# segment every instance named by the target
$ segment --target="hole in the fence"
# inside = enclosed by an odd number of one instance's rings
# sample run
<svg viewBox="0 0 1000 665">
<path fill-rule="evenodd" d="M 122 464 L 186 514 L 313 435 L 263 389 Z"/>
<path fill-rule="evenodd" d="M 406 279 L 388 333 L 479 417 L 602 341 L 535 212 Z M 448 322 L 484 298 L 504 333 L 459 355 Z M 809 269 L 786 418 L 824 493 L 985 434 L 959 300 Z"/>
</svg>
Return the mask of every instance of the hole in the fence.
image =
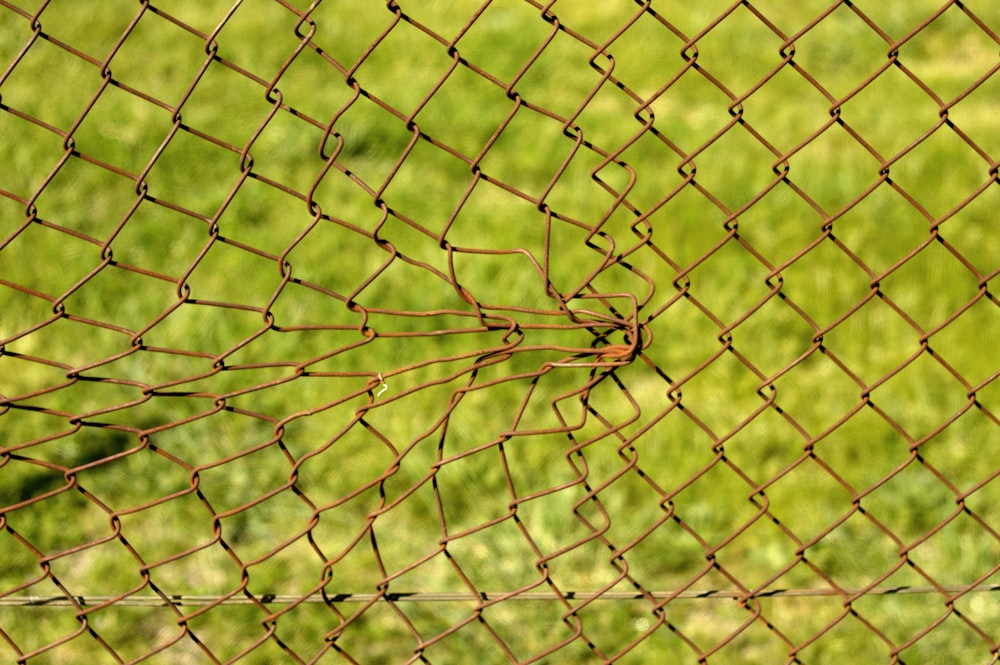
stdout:
<svg viewBox="0 0 1000 665">
<path fill-rule="evenodd" d="M 647 590 L 671 590 L 683 588 L 690 580 L 692 572 L 706 566 L 705 547 L 687 530 L 670 517 L 635 543 L 623 556 L 628 566 L 630 577 Z"/>
<path fill-rule="evenodd" d="M 246 529 L 267 529 L 269 520 L 280 520 L 270 528 L 285 527 L 299 519 L 305 527 L 305 519 L 300 515 L 294 515 L 290 505 L 281 510 L 276 507 L 291 500 L 283 498 L 282 490 L 286 487 L 291 464 L 275 446 L 267 446 L 257 450 L 250 448 L 254 441 L 242 441 L 234 437 L 222 452 L 227 455 L 207 468 L 197 468 L 199 492 L 211 506 L 215 514 L 233 513 L 222 518 L 223 534 L 228 541 L 239 541 L 247 536 Z M 247 511 L 261 511 L 260 520 L 248 519 Z M 227 477 L 228 469 L 238 470 L 238 480 L 232 480 Z M 282 524 L 280 515 L 284 512 L 288 515 L 289 524 Z M 278 494 L 265 499 L 264 494 Z M 256 504 L 257 499 L 265 502 Z M 262 491 L 257 493 L 258 486 Z"/>
<path fill-rule="evenodd" d="M 95 381 L 96 377 L 88 373 L 83 376 L 68 376 L 73 368 L 78 367 L 83 363 L 74 363 L 58 370 L 49 364 L 40 365 L 36 363 L 29 367 L 21 366 L 26 370 L 21 380 L 13 385 L 21 385 L 39 394 L 26 401 L 22 405 L 54 410 L 67 418 L 112 407 L 123 408 L 142 399 L 141 387 L 133 385 L 103 381 Z M 54 348 L 48 348 L 41 357 L 47 355 L 64 358 L 82 359 L 82 355 L 74 346 L 74 342 L 87 341 L 96 344 L 114 337 L 107 331 L 98 329 L 97 336 L 88 335 L 89 330 L 78 323 L 76 327 L 60 328 L 60 336 L 52 338 Z M 121 344 L 118 348 L 119 352 L 127 348 L 126 337 L 120 336 Z M 75 338 L 66 336 L 76 329 L 81 336 Z M 18 366 L 12 364 L 12 369 Z"/>
<path fill-rule="evenodd" d="M 640 235 L 645 236 L 650 233 L 649 216 L 657 214 L 656 210 L 665 200 L 678 196 L 670 190 L 682 186 L 683 180 L 667 167 L 681 162 L 676 149 L 665 143 L 652 132 L 653 128 L 638 133 L 648 122 L 649 110 L 642 112 L 632 125 L 624 125 L 632 134 L 621 144 L 611 143 L 601 147 L 617 155 L 615 162 L 609 162 L 597 175 L 604 179 L 606 170 L 613 183 L 617 183 L 621 192 L 630 184 L 631 188 L 621 206 L 632 206 L 639 217 L 630 220 L 637 228 Z M 658 235 L 668 231 L 657 228 Z M 675 215 L 675 221 L 681 223 L 681 219 Z M 626 167 L 619 166 L 618 162 L 625 163 Z M 632 171 L 636 177 L 632 183 Z M 658 118 L 654 122 L 664 122 Z M 684 189 L 679 196 L 684 197 Z"/>
<path fill-rule="evenodd" d="M 213 658 L 222 661 L 235 659 L 245 651 L 256 646 L 256 641 L 265 637 L 265 628 L 260 626 L 262 613 L 255 605 L 240 605 L 208 608 L 204 613 L 191 617 L 186 617 L 184 621 L 186 626 L 205 646 Z M 241 626 L 254 625 L 254 629 L 248 633 L 242 633 Z"/>
<path fill-rule="evenodd" d="M 667 607 L 665 613 L 666 618 L 689 642 L 688 647 L 701 650 L 707 650 L 721 647 L 728 636 L 735 636 L 741 626 L 745 625 L 752 615 L 749 610 L 728 597 L 712 601 L 712 605 L 708 606 L 699 605 L 697 600 L 682 600 Z M 690 651 L 684 651 L 684 657 L 689 657 Z"/>
<path fill-rule="evenodd" d="M 415 566 L 425 557 L 433 555 L 440 550 L 439 541 L 443 534 L 436 508 L 436 498 L 431 483 L 418 476 L 420 468 L 408 469 L 418 465 L 405 459 L 401 467 L 383 483 L 387 505 L 398 502 L 390 508 L 381 508 L 374 521 L 372 528 L 378 543 L 379 559 L 389 575 L 399 574 Z M 422 534 L 405 543 L 393 536 L 403 532 Z"/>
<path fill-rule="evenodd" d="M 279 79 L 269 78 L 268 84 L 276 86 L 278 92 L 272 91 L 269 97 L 271 102 L 280 94 L 281 102 L 286 105 L 297 118 L 313 125 L 319 124 L 324 125 L 328 124 L 333 114 L 354 98 L 356 93 L 344 78 L 344 74 L 329 59 L 330 55 L 317 44 L 317 40 L 322 41 L 327 24 L 319 24 L 311 44 L 305 46 L 295 55 L 292 61 L 284 63 Z M 263 121 L 264 111 L 271 110 L 264 103 L 264 87 L 256 87 L 253 98 L 248 98 L 259 117 L 254 120 L 258 122 Z M 308 34 L 310 25 L 305 23 L 299 30 L 304 34 Z M 218 105 L 210 105 L 208 109 L 218 110 Z M 249 132 L 243 132 L 244 137 L 249 136 Z M 291 58 L 293 53 L 289 52 L 287 57 Z M 246 85 L 248 93 L 252 89 Z M 198 90 L 203 86 L 199 83 Z"/>
<path fill-rule="evenodd" d="M 459 0 L 448 5 L 424 4 L 411 6 L 407 5 L 404 10 L 405 20 L 419 23 L 422 30 L 427 30 L 446 41 L 450 41 L 466 27 L 467 23 L 481 6 L 480 0 Z"/>
<path fill-rule="evenodd" d="M 422 651 L 422 656 L 432 663 L 434 659 L 447 659 L 456 653 L 465 652 L 475 653 L 477 658 L 500 660 L 507 656 L 492 634 L 483 629 L 478 617 L 474 619 L 472 605 L 435 607 L 429 602 L 418 616 L 424 615 L 428 630 L 422 632 L 428 642 L 434 642 Z"/>
<path fill-rule="evenodd" d="M 297 469 L 296 486 L 317 506 L 331 505 L 345 500 L 359 492 L 370 494 L 369 489 L 376 486 L 385 469 L 392 463 L 393 457 L 384 444 L 368 434 L 364 428 L 356 426 L 319 447 L 316 441 L 316 451 L 310 451 L 308 458 L 301 458 L 301 464 Z M 352 474 L 342 474 L 337 471 L 346 467 L 351 468 Z"/>
<path fill-rule="evenodd" d="M 69 434 L 78 428 L 78 425 L 70 425 L 63 417 L 28 409 L 23 409 L 5 405 L 3 414 L 7 439 L 0 461 L 0 468 L 14 462 L 8 455 L 21 455 L 34 459 L 35 453 L 30 451 L 33 447 Z M 5 505 L 27 498 L 35 493 L 40 493 L 61 486 L 64 482 L 61 471 L 46 466 L 24 467 L 20 472 L 26 474 L 2 485 L 6 488 Z M 11 398 L 17 396 L 12 394 L 4 397 Z"/>
<path fill-rule="evenodd" d="M 159 452 L 152 449 L 138 449 L 139 443 L 133 436 L 128 439 L 113 442 L 119 449 L 111 447 L 106 442 L 104 454 L 109 456 L 106 460 L 95 466 L 75 472 L 78 485 L 111 509 L 117 511 L 128 511 L 162 501 L 168 501 L 170 496 L 190 489 L 190 472 Z M 174 528 L 183 528 L 182 522 L 174 522 Z M 111 459 L 109 453 L 124 455 Z M 99 461 L 98 455 L 90 454 Z"/>
<path fill-rule="evenodd" d="M 453 593 L 467 602 L 457 603 L 458 607 L 468 608 L 469 602 L 478 600 L 468 585 L 455 569 L 463 569 L 463 563 L 474 573 L 477 569 L 468 565 L 469 561 L 457 562 L 441 553 L 433 556 L 390 580 L 388 591 L 390 595 L 398 594 L 402 599 L 411 594 L 424 592 L 435 593 Z M 435 534 L 427 533 L 426 542 L 432 542 Z M 495 553 L 496 561 L 501 562 L 500 553 Z M 442 626 L 441 630 L 455 625 L 450 623 L 446 626 Z M 488 584 L 481 588 L 495 588 Z M 425 606 L 425 603 L 417 603 L 417 607 Z M 415 606 L 407 604 L 407 609 Z"/>
<path fill-rule="evenodd" d="M 371 526 L 372 516 L 380 507 L 380 498 L 378 490 L 375 486 L 351 497 L 338 497 L 327 505 L 318 505 L 318 523 L 309 530 L 310 542 L 325 559 L 317 571 L 323 570 L 325 576 L 329 571 L 328 566 L 333 565 L 336 571 L 324 589 L 329 596 L 357 593 L 375 593 L 382 577 L 378 567 L 371 541 Z M 322 492 L 317 492 L 318 501 L 326 498 Z"/>
<path fill-rule="evenodd" d="M 285 257 L 291 265 L 293 279 L 302 283 L 287 284 L 272 309 L 278 325 L 299 325 L 306 324 L 336 326 L 356 325 L 356 316 L 345 307 L 346 299 L 384 266 L 391 256 L 387 252 L 375 251 L 377 246 L 374 240 L 335 223 L 323 221 L 308 232 L 305 242 L 298 243 Z M 273 274 L 278 275 L 277 267 L 273 266 Z"/>
<path fill-rule="evenodd" d="M 76 13 L 69 7 L 58 5 L 46 6 L 39 19 L 47 33 L 65 42 L 73 44 L 75 48 L 98 60 L 103 60 L 114 44 L 121 36 L 136 12 L 136 8 L 124 0 L 116 0 L 105 6 L 107 14 Z"/>
<path fill-rule="evenodd" d="M 664 547 L 656 564 L 649 560 L 649 545 L 637 552 L 637 547 L 655 532 L 663 529 L 669 517 L 668 511 L 658 506 L 658 500 L 662 498 L 650 488 L 641 484 L 633 474 L 620 478 L 598 493 L 597 498 L 608 515 L 607 519 L 596 519 L 591 523 L 603 532 L 600 540 L 609 548 L 604 560 L 617 559 L 617 565 L 627 568 L 629 577 L 648 588 L 669 588 L 664 584 L 676 571 L 667 562 L 675 564 L 692 555 L 696 561 L 701 550 L 685 551 L 685 547 L 692 544 L 681 532 L 673 530 L 677 541 L 667 545 L 665 539 L 656 538 Z M 593 490 L 598 484 L 598 478 L 589 480 Z"/>
<path fill-rule="evenodd" d="M 313 219 L 303 202 L 274 187 L 252 177 L 244 182 L 229 203 L 225 211 L 218 220 L 220 233 L 226 238 L 249 246 L 260 251 L 275 254 L 290 244 L 306 229 Z M 271 272 L 278 274 L 276 265 Z"/>
<path fill-rule="evenodd" d="M 897 544 L 892 535 L 876 524 L 860 511 L 855 511 L 843 522 L 838 525 L 805 551 L 805 558 L 840 589 L 847 590 L 860 589 L 882 580 L 893 572 L 900 560 Z M 919 584 L 922 578 L 904 568 L 903 580 L 895 586 Z M 853 543 L 852 547 L 844 547 L 847 542 Z"/>
<path fill-rule="evenodd" d="M 273 260 L 248 251 L 233 244 L 220 240 L 215 242 L 190 274 L 187 284 L 191 289 L 191 299 L 197 302 L 206 303 L 205 307 L 224 307 L 263 308 L 279 283 L 280 276 Z"/>
<path fill-rule="evenodd" d="M 419 265 L 397 257 L 373 281 L 357 294 L 353 300 L 368 309 L 385 311 L 390 310 L 407 312 L 404 316 L 433 320 L 439 317 L 469 312 L 469 307 L 447 280 L 445 274 L 425 265 Z M 427 329 L 426 323 L 415 323 L 405 319 L 381 326 L 374 319 L 371 326 L 377 330 L 395 331 L 419 328 Z"/>
<path fill-rule="evenodd" d="M 994 235 L 989 233 L 987 221 L 993 206 L 1000 202 L 1000 188 L 990 187 L 968 205 L 947 220 L 940 228 L 940 234 L 953 252 L 959 255 L 977 271 L 982 275 L 992 274 L 996 269 L 996 257 L 1000 247 L 1000 243 Z"/>
<path fill-rule="evenodd" d="M 137 561 L 118 539 L 113 539 L 102 543 L 95 543 L 90 547 L 52 561 L 50 571 L 72 595 L 81 597 L 124 594 L 141 586 L 143 581 L 137 570 Z M 131 570 L 131 575 L 121 575 L 116 573 L 123 570 Z"/>
<path fill-rule="evenodd" d="M 204 220 L 181 213 L 145 199 L 111 241 L 110 247 L 114 261 L 178 280 L 188 267 L 197 257 L 210 238 Z M 177 299 L 177 285 L 164 282 L 163 287 Z"/>
<path fill-rule="evenodd" d="M 16 456 L 5 456 L 0 471 L 0 476 L 3 480 L 3 492 L 0 496 L 0 502 L 6 507 L 28 502 L 42 501 L 44 496 L 67 486 L 63 470 L 48 461 L 37 451 L 35 445 L 20 449 Z M 27 559 L 27 550 L 11 543 L 11 564 L 7 572 L 13 575 L 16 571 L 23 570 L 20 564 L 21 554 Z M 30 559 L 31 564 L 35 564 L 34 559 Z"/>
<path fill-rule="evenodd" d="M 1000 384 L 992 344 L 996 260 L 995 14 L 979 0 L 946 5 L 707 0 L 689 8 L 678 4 L 362 3 L 295 2 L 182 7 L 112 3 L 101 13 L 60 3 L 0 9 L 0 163 L 0 552 L 0 651 L 21 660 L 198 661 L 402 661 L 662 662 L 727 661 L 866 662 L 988 659 L 998 627 L 990 614 L 999 526 L 997 469 L 989 451 L 1000 413 Z"/>
<path fill-rule="evenodd" d="M 732 126 L 708 145 L 694 159 L 699 168 L 695 182 L 704 187 L 716 206 L 726 207 L 727 213 L 732 213 L 762 196 L 767 188 L 778 179 L 769 165 L 777 159 L 775 153 L 742 126 Z"/>
<path fill-rule="evenodd" d="M 287 652 L 276 655 L 275 660 L 287 658 L 289 654 L 303 660 L 318 656 L 323 646 L 313 641 L 312 636 L 326 633 L 338 619 L 325 604 L 319 603 L 302 603 L 295 605 L 286 605 L 277 610 L 276 638 Z"/>
<path fill-rule="evenodd" d="M 694 263 L 707 254 L 728 236 L 724 224 L 729 215 L 705 197 L 690 184 L 677 190 L 671 190 L 657 210 L 646 218 L 655 230 L 654 246 L 663 260 L 657 262 L 657 275 L 662 276 L 663 288 L 673 295 L 669 287 L 680 271 L 690 269 Z M 675 182 L 672 186 L 680 186 L 680 182 Z"/>
<path fill-rule="evenodd" d="M 614 59 L 614 67 L 610 74 L 644 100 L 648 99 L 665 85 L 675 73 L 680 73 L 685 64 L 679 54 L 684 40 L 658 21 L 648 21 L 643 17 L 626 27 L 628 19 L 613 25 L 605 25 L 593 12 L 589 18 L 594 25 L 588 25 L 588 33 L 599 45 L 614 37 L 603 55 L 597 57 L 594 64 L 606 71 L 611 67 L 608 56 Z M 602 5 L 598 11 L 618 12 L 626 9 L 622 6 Z M 620 35 L 609 34 L 612 29 L 619 30 L 626 28 Z M 567 7 L 566 11 L 575 11 Z"/>
<path fill-rule="evenodd" d="M 170 553 L 174 556 L 156 560 L 147 560 L 151 580 L 160 592 L 169 597 L 174 597 L 181 601 L 185 596 L 202 597 L 216 597 L 229 594 L 240 588 L 241 581 L 239 568 L 222 546 L 211 538 L 201 540 L 202 534 L 209 531 L 210 521 L 203 507 L 200 513 L 191 513 L 179 516 L 181 520 L 189 520 L 195 515 L 198 538 L 187 537 L 183 543 L 174 543 L 179 549 Z"/>
<path fill-rule="evenodd" d="M 495 184 L 483 179 L 478 179 L 468 198 L 444 232 L 444 240 L 457 249 L 494 250 L 508 250 L 524 247 L 540 264 L 544 259 L 544 241 L 546 230 L 546 220 L 539 212 L 537 206 L 530 202 L 509 194 Z M 504 211 L 499 218 L 496 212 L 498 208 Z"/>
<path fill-rule="evenodd" d="M 571 445 L 564 433 L 544 434 L 539 433 L 529 436 L 514 436 L 503 443 L 505 459 L 513 490 L 517 497 L 526 497 L 574 482 L 579 475 L 567 461 L 566 455 Z M 511 505 L 515 500 L 508 498 L 506 504 Z"/>
<path fill-rule="evenodd" d="M 479 301 L 485 306 L 492 309 L 528 308 L 544 311 L 555 311 L 557 305 L 547 292 L 545 281 L 538 266 L 538 258 L 514 251 L 485 254 L 466 252 L 454 255 L 455 271 L 459 282 Z"/>
</svg>

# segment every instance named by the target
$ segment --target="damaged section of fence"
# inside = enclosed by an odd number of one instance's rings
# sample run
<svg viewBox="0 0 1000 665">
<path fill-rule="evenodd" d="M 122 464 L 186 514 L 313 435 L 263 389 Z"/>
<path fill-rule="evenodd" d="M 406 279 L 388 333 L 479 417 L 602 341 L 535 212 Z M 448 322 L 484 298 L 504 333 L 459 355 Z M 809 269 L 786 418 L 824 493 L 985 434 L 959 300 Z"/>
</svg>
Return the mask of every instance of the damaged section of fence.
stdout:
<svg viewBox="0 0 1000 665">
<path fill-rule="evenodd" d="M 721 3 L 472 1 L 436 3 L 391 0 L 348 9 L 328 0 L 183 3 L 113 0 L 97 11 L 70 3 L 0 0 L 0 653 L 13 662 L 720 662 L 997 662 L 1000 541 L 998 303 L 991 287 L 1000 267 L 997 100 L 1000 12 L 991 2 L 923 2 Z"/>
</svg>

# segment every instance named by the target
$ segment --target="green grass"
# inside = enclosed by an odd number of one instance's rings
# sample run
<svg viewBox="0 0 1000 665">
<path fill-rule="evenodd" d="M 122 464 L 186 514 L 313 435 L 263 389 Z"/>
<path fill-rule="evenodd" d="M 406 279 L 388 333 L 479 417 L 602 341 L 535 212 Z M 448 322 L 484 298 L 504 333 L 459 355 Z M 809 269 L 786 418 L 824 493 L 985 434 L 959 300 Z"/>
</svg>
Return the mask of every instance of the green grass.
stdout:
<svg viewBox="0 0 1000 665">
<path fill-rule="evenodd" d="M 105 84 L 98 66 L 56 45 L 58 40 L 103 63 L 141 7 L 121 0 L 94 9 L 52 2 L 38 17 L 44 33 L 10 69 L 33 37 L 24 0 L 0 9 L 0 243 L 0 459 L 0 594 L 73 596 L 176 595 L 279 594 L 274 604 L 87 607 L 85 626 L 70 607 L 0 607 L 0 655 L 38 663 L 127 661 L 170 662 L 407 662 L 421 643 L 428 662 L 649 662 L 772 663 L 887 662 L 898 647 L 902 663 L 988 663 L 1000 628 L 988 593 L 961 594 L 947 618 L 946 593 L 868 594 L 846 606 L 844 595 L 768 595 L 776 589 L 846 590 L 991 582 L 1000 546 L 996 474 L 996 304 L 982 290 L 997 269 L 995 76 L 966 94 L 997 62 L 997 45 L 956 6 L 899 47 L 899 62 L 940 99 L 935 100 L 895 65 L 858 90 L 887 60 L 889 45 L 845 4 L 795 41 L 794 64 L 782 65 L 782 39 L 742 5 L 697 41 L 697 70 L 678 32 L 693 38 L 731 6 L 729 1 L 655 5 L 594 59 L 647 105 L 602 78 L 575 33 L 603 45 L 640 10 L 635 3 L 555 3 L 560 32 L 528 2 L 494 2 L 455 44 L 461 57 L 518 94 L 455 62 L 444 46 L 380 5 L 317 4 L 313 42 L 277 76 L 298 45 L 295 14 L 274 1 L 243 2 L 216 33 L 217 56 L 250 76 L 211 59 L 203 38 L 164 18 L 164 12 L 206 35 L 217 30 L 231 3 L 153 3 L 108 62 L 114 84 Z M 594 342 L 595 332 L 568 325 L 546 281 L 575 309 L 639 319 L 650 343 L 641 357 L 589 386 L 587 368 L 542 367 Z M 744 608 L 730 598 L 677 598 L 661 608 L 648 600 L 507 600 L 477 611 L 472 592 L 547 591 L 635 591 L 626 574 L 648 592 L 745 588 L 759 592 Z M 939 8 L 929 0 L 907 4 L 853 3 L 895 41 Z M 479 3 L 402 2 L 407 17 L 452 40 Z M 466 593 L 463 601 L 289 603 L 322 587 L 327 594 L 374 594 L 387 580 L 390 593 Z M 752 4 L 789 38 L 826 10 L 828 2 Z M 1000 15 L 989 1 L 963 3 L 996 33 Z M 951 123 L 907 149 L 939 122 L 944 104 Z M 380 372 L 389 389 L 369 408 Z M 340 70 L 350 70 L 365 94 L 356 96 Z M 621 261 L 602 270 L 608 251 Z"/>
</svg>

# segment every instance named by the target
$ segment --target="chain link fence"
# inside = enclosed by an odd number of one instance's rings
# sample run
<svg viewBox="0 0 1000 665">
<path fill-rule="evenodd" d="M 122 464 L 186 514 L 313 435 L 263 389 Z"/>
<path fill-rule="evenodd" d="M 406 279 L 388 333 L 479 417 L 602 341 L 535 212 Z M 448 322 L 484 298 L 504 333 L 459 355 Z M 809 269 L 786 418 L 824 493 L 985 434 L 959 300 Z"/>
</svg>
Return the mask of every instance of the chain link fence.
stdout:
<svg viewBox="0 0 1000 665">
<path fill-rule="evenodd" d="M 0 655 L 16 663 L 590 663 L 998 663 L 1000 575 L 999 305 L 990 287 L 1000 268 L 997 101 L 1000 90 L 1000 7 L 992 0 L 675 2 L 246 0 L 242 2 L 0 0 Z"/>
</svg>

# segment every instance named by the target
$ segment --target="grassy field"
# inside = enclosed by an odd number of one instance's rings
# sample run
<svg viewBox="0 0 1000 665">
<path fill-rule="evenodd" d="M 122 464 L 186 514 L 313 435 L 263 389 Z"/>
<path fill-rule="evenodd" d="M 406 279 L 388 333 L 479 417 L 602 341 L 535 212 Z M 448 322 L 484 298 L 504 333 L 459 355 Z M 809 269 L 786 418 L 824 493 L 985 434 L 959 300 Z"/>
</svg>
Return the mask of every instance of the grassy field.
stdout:
<svg viewBox="0 0 1000 665">
<path fill-rule="evenodd" d="M 829 2 L 655 3 L 640 17 L 638 3 L 556 1 L 549 17 L 522 0 L 496 0 L 466 29 L 480 2 L 399 1 L 404 20 L 380 3 L 318 3 L 297 29 L 306 1 L 158 2 L 48 3 L 32 28 L 36 6 L 15 0 L 0 9 L 0 348 L 0 638 L 3 662 L 68 663 L 158 662 L 465 662 L 779 663 L 891 662 L 995 663 L 1000 617 L 988 592 L 852 593 L 861 590 L 995 583 L 1000 550 L 997 471 L 998 311 L 989 286 L 999 264 L 996 94 L 999 45 L 956 4 L 889 53 L 944 2 L 852 2 L 885 36 L 844 4 L 803 34 Z M 627 329 L 642 324 L 642 354 L 613 368 L 571 351 L 633 342 Z M 750 597 L 593 600 L 584 594 L 636 592 L 736 590 Z M 271 604 L 143 606 L 157 589 L 165 596 L 278 598 Z M 16 606 L 14 598 L 128 596 L 129 601 L 85 608 Z M 328 595 L 418 593 L 408 601 L 291 602 L 322 590 Z M 579 594 L 481 605 L 473 593 L 548 592 Z M 962 4 L 994 33 L 1000 32 L 1000 9 L 987 0 Z M 596 323 L 576 326 L 561 306 Z"/>
</svg>

